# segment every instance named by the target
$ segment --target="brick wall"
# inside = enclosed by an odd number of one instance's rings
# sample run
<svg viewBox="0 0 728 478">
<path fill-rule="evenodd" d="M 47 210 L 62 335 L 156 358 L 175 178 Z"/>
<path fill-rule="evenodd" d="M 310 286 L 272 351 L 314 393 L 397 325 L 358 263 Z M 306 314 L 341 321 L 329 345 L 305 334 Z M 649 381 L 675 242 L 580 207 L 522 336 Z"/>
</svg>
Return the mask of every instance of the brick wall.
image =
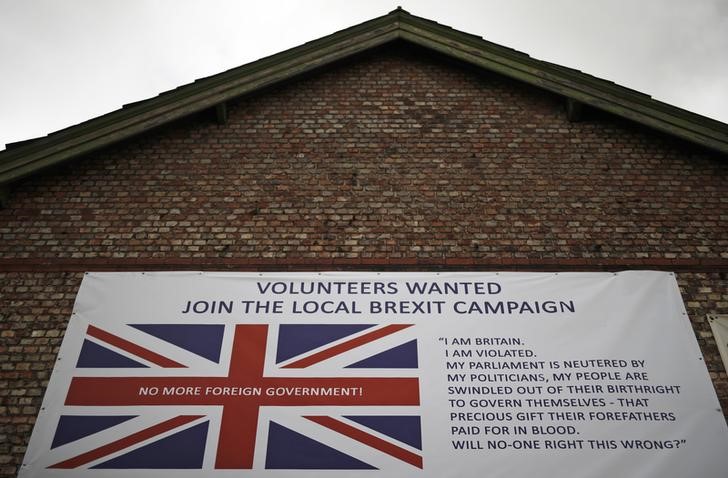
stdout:
<svg viewBox="0 0 728 478">
<path fill-rule="evenodd" d="M 490 75 L 479 75 L 431 60 L 384 53 L 233 104 L 228 125 L 220 126 L 205 118 L 191 119 L 18 185 L 9 208 L 0 212 L 0 256 L 5 257 L 411 257 L 655 257 L 728 258 L 725 222 L 727 161 L 621 121 L 597 115 L 577 124 L 566 121 L 561 99 Z"/>
<path fill-rule="evenodd" d="M 0 277 L 0 476 L 13 476 L 21 460 L 61 338 L 83 270 L 185 268 L 239 269 L 362 268 L 410 269 L 535 268 L 548 269 L 655 268 L 678 269 L 683 296 L 724 410 L 728 410 L 728 380 L 705 317 L 706 313 L 728 313 L 727 271 L 728 257 L 728 160 L 606 114 L 590 111 L 580 123 L 567 122 L 562 98 L 406 48 L 376 52 L 231 104 L 228 124 L 218 125 L 205 113 L 160 129 L 16 184 L 7 208 L 0 210 Z"/>
<path fill-rule="evenodd" d="M 45 388 L 54 364 L 82 275 L 78 273 L 0 273 L 0 477 L 14 476 L 22 460 L 35 420 L 40 408 Z"/>
</svg>

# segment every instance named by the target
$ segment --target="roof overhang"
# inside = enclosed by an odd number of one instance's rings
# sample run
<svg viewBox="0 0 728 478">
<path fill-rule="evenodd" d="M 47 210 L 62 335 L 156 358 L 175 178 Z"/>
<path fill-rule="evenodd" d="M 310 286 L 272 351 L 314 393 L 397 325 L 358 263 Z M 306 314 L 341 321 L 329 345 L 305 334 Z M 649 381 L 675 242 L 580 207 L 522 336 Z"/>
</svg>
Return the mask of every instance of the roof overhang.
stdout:
<svg viewBox="0 0 728 478">
<path fill-rule="evenodd" d="M 649 96 L 565 67 L 534 59 L 523 53 L 488 42 L 479 37 L 461 32 L 398 9 L 391 13 L 294 48 L 192 83 L 38 139 L 21 142 L 0 153 L 0 187 L 43 169 L 78 157 L 178 119 L 224 104 L 229 101 L 363 52 L 397 40 L 402 40 L 476 66 L 557 94 L 569 99 L 622 117 L 724 154 L 728 154 L 728 125 L 655 100 Z"/>
</svg>

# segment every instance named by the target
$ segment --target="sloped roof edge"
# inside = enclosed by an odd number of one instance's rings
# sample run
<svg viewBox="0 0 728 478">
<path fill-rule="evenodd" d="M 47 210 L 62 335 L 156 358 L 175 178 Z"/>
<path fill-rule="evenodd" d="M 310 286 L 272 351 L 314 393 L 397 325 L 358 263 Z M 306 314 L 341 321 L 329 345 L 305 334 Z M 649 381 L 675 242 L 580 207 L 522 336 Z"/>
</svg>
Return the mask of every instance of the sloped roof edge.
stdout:
<svg viewBox="0 0 728 478">
<path fill-rule="evenodd" d="M 131 104 L 112 112 L 40 138 L 17 143 L 0 152 L 0 185 L 9 183 L 45 168 L 90 152 L 144 132 L 150 129 L 207 109 L 323 66 L 395 40 L 403 40 L 474 65 L 535 86 L 728 155 L 728 125 L 655 100 L 649 96 L 575 70 L 532 58 L 525 54 L 397 9 L 388 14 L 302 45 L 166 92 L 152 98 Z"/>
</svg>

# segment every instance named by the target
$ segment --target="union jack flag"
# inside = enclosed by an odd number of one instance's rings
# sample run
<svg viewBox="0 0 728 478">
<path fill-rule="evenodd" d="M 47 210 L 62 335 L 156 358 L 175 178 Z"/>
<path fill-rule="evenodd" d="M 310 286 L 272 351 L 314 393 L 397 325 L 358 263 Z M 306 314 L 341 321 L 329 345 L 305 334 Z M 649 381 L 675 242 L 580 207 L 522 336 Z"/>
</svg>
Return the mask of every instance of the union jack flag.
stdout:
<svg viewBox="0 0 728 478">
<path fill-rule="evenodd" d="M 53 438 L 48 469 L 377 469 L 422 468 L 417 341 L 412 324 L 237 324 L 129 324 L 103 328 L 88 325 Z"/>
</svg>

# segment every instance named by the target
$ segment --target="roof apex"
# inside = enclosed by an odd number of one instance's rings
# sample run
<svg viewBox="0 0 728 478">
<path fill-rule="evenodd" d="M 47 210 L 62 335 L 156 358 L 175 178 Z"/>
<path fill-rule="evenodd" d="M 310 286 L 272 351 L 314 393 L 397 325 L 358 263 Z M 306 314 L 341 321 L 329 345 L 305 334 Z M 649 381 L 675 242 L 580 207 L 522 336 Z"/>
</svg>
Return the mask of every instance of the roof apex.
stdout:
<svg viewBox="0 0 728 478">
<path fill-rule="evenodd" d="M 40 138 L 13 143 L 0 153 L 0 187 L 56 164 L 75 158 L 183 117 L 223 104 L 228 101 L 365 51 L 396 40 L 402 40 L 519 81 L 524 82 L 563 96 L 568 99 L 600 109 L 719 152 L 728 155 L 728 125 L 655 100 L 649 96 L 575 70 L 532 58 L 524 53 L 489 42 L 478 36 L 462 32 L 427 19 L 415 16 L 399 7 L 387 14 L 282 52 L 165 92 L 157 96 L 125 106 L 120 109 Z"/>
</svg>

